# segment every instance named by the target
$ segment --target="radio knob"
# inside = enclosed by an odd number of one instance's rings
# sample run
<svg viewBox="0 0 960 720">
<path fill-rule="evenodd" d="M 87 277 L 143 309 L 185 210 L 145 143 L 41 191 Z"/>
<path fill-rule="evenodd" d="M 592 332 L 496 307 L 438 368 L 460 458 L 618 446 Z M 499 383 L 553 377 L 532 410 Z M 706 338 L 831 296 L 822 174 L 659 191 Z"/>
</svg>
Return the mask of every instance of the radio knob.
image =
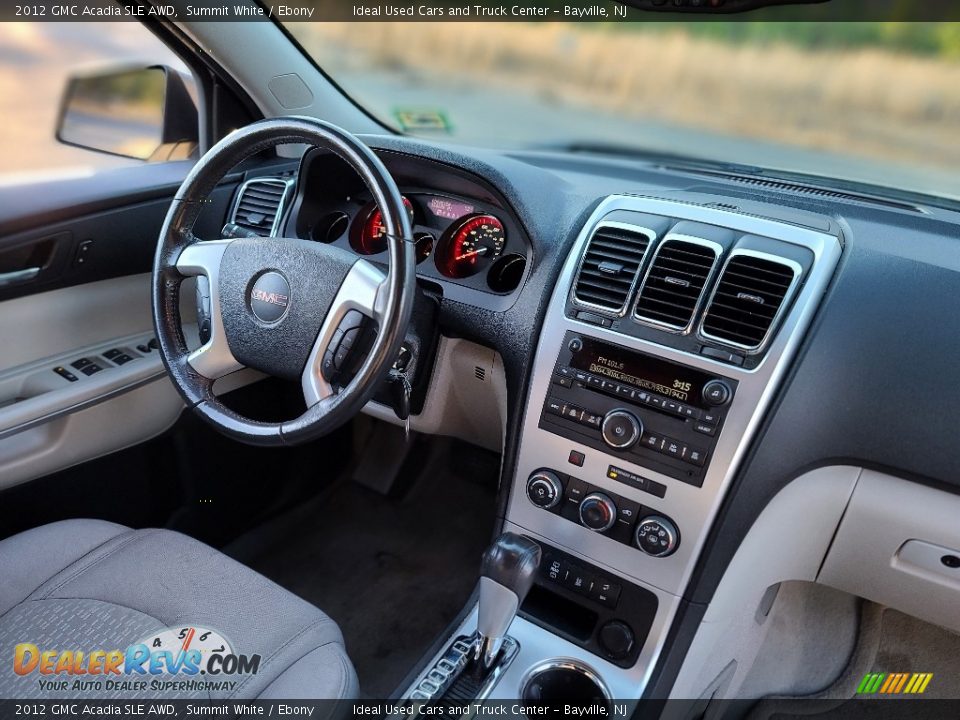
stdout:
<svg viewBox="0 0 960 720">
<path fill-rule="evenodd" d="M 630 412 L 618 408 L 606 414 L 601 426 L 602 436 L 606 444 L 612 448 L 620 450 L 632 447 L 641 437 L 643 430 L 642 422 Z"/>
<path fill-rule="evenodd" d="M 590 493 L 579 505 L 579 516 L 582 525 L 596 532 L 604 532 L 613 527 L 617 514 L 617 507 L 610 497 L 602 493 Z"/>
<path fill-rule="evenodd" d="M 715 379 L 710 381 L 703 387 L 702 394 L 703 399 L 709 406 L 721 406 L 726 404 L 732 396 L 732 392 L 728 384 L 720 380 Z"/>
<path fill-rule="evenodd" d="M 641 520 L 635 531 L 635 542 L 638 548 L 645 553 L 653 557 L 666 557 L 675 551 L 679 543 L 679 533 L 674 523 L 665 517 L 658 515 L 651 515 Z"/>
<path fill-rule="evenodd" d="M 554 472 L 547 470 L 538 470 L 529 477 L 527 484 L 527 496 L 533 504 L 544 509 L 550 509 L 556 506 L 561 501 L 563 494 L 563 486 L 561 480 Z"/>
</svg>

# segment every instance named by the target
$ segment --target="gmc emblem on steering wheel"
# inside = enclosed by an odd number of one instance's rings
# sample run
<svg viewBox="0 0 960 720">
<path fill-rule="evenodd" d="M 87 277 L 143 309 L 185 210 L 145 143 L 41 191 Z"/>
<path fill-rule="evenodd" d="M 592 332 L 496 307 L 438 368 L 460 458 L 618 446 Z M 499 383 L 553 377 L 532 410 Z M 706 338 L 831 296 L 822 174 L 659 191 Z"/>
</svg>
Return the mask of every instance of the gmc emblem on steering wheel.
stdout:
<svg viewBox="0 0 960 720">
<path fill-rule="evenodd" d="M 277 271 L 270 271 L 260 276 L 254 284 L 250 291 L 249 298 L 250 309 L 257 318 L 263 323 L 274 323 L 280 320 L 287 312 L 289 305 L 290 286 L 285 277 Z"/>
</svg>

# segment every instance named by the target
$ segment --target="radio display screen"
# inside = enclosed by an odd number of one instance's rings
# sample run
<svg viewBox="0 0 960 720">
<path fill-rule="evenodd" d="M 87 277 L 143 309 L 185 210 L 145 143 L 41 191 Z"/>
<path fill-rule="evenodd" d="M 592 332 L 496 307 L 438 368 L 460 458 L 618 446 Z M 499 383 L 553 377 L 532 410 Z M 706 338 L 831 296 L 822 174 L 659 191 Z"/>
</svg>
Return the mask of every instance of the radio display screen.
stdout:
<svg viewBox="0 0 960 720">
<path fill-rule="evenodd" d="M 715 377 L 696 370 L 587 338 L 582 338 L 582 349 L 572 354 L 570 364 L 572 368 L 671 398 L 679 402 L 704 408 L 701 393 L 704 385 Z"/>
</svg>

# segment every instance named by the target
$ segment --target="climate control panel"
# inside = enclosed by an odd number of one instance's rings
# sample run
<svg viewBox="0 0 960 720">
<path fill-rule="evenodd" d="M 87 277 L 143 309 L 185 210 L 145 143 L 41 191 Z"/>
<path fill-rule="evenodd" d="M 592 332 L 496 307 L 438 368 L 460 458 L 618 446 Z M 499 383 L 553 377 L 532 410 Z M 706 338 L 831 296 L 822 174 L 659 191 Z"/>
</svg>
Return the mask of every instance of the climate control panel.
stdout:
<svg viewBox="0 0 960 720">
<path fill-rule="evenodd" d="M 652 508 L 548 468 L 543 468 L 532 473 L 528 479 L 526 489 L 528 499 L 536 506 L 619 542 L 632 546 L 652 557 L 666 557 L 675 552 L 680 542 L 680 532 L 673 520 Z"/>
</svg>

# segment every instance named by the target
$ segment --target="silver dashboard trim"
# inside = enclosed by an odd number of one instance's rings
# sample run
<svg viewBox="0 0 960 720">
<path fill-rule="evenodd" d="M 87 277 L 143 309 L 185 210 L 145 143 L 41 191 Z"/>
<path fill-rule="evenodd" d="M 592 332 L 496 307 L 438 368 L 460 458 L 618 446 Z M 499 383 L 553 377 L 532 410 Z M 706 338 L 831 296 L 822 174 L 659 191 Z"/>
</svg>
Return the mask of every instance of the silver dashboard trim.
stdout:
<svg viewBox="0 0 960 720">
<path fill-rule="evenodd" d="M 603 668 L 603 678 L 619 696 L 625 681 L 634 685 L 623 697 L 636 697 L 643 691 L 722 501 L 768 407 L 797 350 L 832 277 L 843 248 L 835 235 L 723 209 L 641 196 L 615 195 L 602 201 L 585 224 L 570 251 L 551 296 L 536 350 L 523 419 L 517 459 L 504 527 L 541 540 L 612 573 L 655 591 L 660 601 L 656 620 L 634 668 Z M 744 234 L 761 236 L 807 249 L 814 257 L 806 282 L 800 287 L 759 365 L 750 370 L 566 317 L 566 303 L 585 244 L 606 215 L 617 210 L 630 210 L 658 216 L 722 226 Z M 700 488 L 639 466 L 627 455 L 593 449 L 539 428 L 540 413 L 551 385 L 555 362 L 568 330 L 738 381 L 738 387 Z M 526 502 L 525 480 L 532 471 L 545 467 L 565 471 L 603 491 L 615 493 L 671 517 L 683 538 L 675 554 L 656 559 Z M 607 478 L 606 469 L 612 463 L 667 485 L 666 496 L 661 499 Z M 581 468 L 568 468 L 563 462 L 573 448 L 586 456 Z"/>
<path fill-rule="evenodd" d="M 689 334 L 693 328 L 699 314 L 703 308 L 704 299 L 709 288 L 716 278 L 716 268 L 724 252 L 724 247 L 718 243 L 701 238 L 680 233 L 668 232 L 658 244 L 655 252 L 647 268 L 642 281 L 639 285 L 633 303 L 632 319 L 638 323 L 671 333 L 685 335 Z M 647 283 L 651 272 L 664 245 L 671 241 L 677 241 L 709 248 L 714 251 L 714 258 L 698 296 L 689 320 L 685 326 L 680 327 L 640 315 L 638 309 L 643 290 Z"/>
<path fill-rule="evenodd" d="M 643 272 L 652 249 L 658 244 L 658 233 L 651 229 L 643 226 L 617 221 L 603 221 L 594 226 L 590 234 L 588 241 L 579 252 L 579 258 L 570 288 L 569 299 L 572 305 L 583 309 L 592 310 L 605 315 L 616 317 L 624 317 L 627 313 L 638 287 L 639 280 Z M 618 309 L 612 309 L 608 307 L 580 300 L 576 296 L 576 285 L 589 247 L 589 243 L 602 228 L 611 228 L 646 235 L 648 239 L 648 243 L 634 275 L 626 298 L 622 306 Z"/>
<path fill-rule="evenodd" d="M 803 272 L 802 267 L 791 259 L 769 253 L 743 248 L 734 248 L 728 256 L 718 274 L 709 297 L 705 303 L 704 310 L 697 327 L 697 336 L 726 346 L 744 350 L 749 354 L 762 353 L 770 339 L 777 329 L 782 318 L 789 308 Z M 742 344 L 710 334 L 704 330 L 704 324 L 723 276 L 732 260 L 741 256 L 748 256 L 768 260 L 789 268 L 793 273 L 793 278 L 777 311 L 771 321 L 769 328 L 760 343 L 752 346 Z"/>
<path fill-rule="evenodd" d="M 236 214 L 243 196 L 248 186 L 256 184 L 275 184 L 284 186 L 283 194 L 278 205 L 274 221 L 270 229 L 269 236 L 276 236 L 286 211 L 296 182 L 296 178 L 285 178 L 269 176 L 252 178 L 242 183 L 233 201 L 229 215 L 231 223 L 236 224 Z"/>
</svg>

